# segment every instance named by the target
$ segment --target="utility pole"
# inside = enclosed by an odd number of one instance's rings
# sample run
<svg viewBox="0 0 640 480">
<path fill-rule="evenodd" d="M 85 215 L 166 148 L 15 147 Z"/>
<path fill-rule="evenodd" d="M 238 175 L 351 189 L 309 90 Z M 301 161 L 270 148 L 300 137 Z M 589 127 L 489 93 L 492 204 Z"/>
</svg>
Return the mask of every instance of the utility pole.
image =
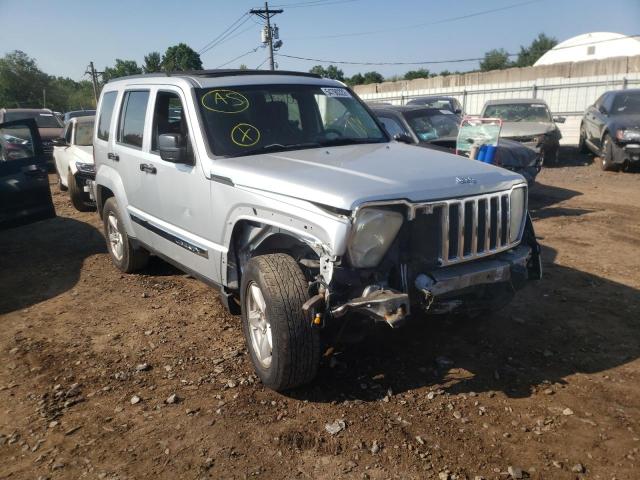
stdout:
<svg viewBox="0 0 640 480">
<path fill-rule="evenodd" d="M 265 9 L 251 9 L 249 13 L 256 15 L 266 20 L 266 34 L 263 39 L 263 43 L 267 43 L 269 48 L 270 69 L 275 71 L 274 53 L 274 46 L 273 42 L 274 36 L 274 30 L 271 26 L 270 19 L 277 14 L 283 13 L 283 9 L 269 9 L 268 2 L 265 1 Z M 279 40 L 276 49 L 283 44 Z"/>
<path fill-rule="evenodd" d="M 98 72 L 95 70 L 93 61 L 91 61 L 85 73 L 86 75 L 90 75 L 92 81 L 94 93 L 95 106 L 97 107 L 98 97 L 98 84 L 97 75 L 102 73 L 104 72 Z"/>
</svg>

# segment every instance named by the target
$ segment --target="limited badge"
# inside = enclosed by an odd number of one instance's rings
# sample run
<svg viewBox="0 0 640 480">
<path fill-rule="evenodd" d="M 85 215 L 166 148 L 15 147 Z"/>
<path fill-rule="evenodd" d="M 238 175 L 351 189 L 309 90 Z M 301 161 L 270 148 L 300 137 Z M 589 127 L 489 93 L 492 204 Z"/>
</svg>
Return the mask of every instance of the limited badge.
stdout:
<svg viewBox="0 0 640 480">
<path fill-rule="evenodd" d="M 233 143 L 241 147 L 250 147 L 256 145 L 260 140 L 261 135 L 258 129 L 252 125 L 245 123 L 240 123 L 233 127 L 231 131 L 231 139 Z"/>
<path fill-rule="evenodd" d="M 233 90 L 221 89 L 216 89 L 208 92 L 202 96 L 201 101 L 204 107 L 209 110 L 220 113 L 239 113 L 245 111 L 249 106 L 249 100 L 242 94 Z"/>
</svg>

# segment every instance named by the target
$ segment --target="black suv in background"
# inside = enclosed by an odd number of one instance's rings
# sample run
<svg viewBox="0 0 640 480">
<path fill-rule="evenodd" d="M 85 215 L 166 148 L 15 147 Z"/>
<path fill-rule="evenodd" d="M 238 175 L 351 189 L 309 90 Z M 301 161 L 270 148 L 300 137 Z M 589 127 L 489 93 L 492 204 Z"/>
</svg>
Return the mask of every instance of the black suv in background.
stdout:
<svg viewBox="0 0 640 480">
<path fill-rule="evenodd" d="M 53 140 L 62 136 L 63 125 L 50 109 L 36 109 L 24 108 L 8 109 L 2 108 L 0 111 L 0 123 L 19 121 L 29 119 L 33 119 L 37 126 L 44 154 L 45 159 L 50 168 L 54 167 L 53 154 Z"/>
<path fill-rule="evenodd" d="M 442 109 L 447 110 L 459 116 L 463 116 L 464 112 L 461 104 L 455 97 L 445 96 L 423 96 L 412 99 L 407 102 L 407 105 L 428 107 L 429 108 Z"/>
<path fill-rule="evenodd" d="M 633 164 L 640 164 L 640 89 L 627 89 L 629 90 L 609 91 L 600 96 L 596 102 L 586 110 L 580 125 L 579 149 L 586 154 L 589 150 L 601 158 L 601 169 L 606 170 L 617 170 L 622 167 L 626 169 Z"/>
</svg>

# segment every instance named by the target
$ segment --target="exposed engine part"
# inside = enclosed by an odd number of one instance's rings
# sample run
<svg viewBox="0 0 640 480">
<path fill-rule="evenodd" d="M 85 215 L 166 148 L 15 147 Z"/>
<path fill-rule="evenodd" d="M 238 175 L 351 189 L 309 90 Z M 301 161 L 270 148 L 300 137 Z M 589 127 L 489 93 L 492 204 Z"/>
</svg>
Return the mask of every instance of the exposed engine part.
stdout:
<svg viewBox="0 0 640 480">
<path fill-rule="evenodd" d="M 410 313 L 409 298 L 407 294 L 385 289 L 375 289 L 372 293 L 370 289 L 368 295 L 356 298 L 336 308 L 331 311 L 333 317 L 338 318 L 343 316 L 350 311 L 359 311 L 368 315 L 377 321 L 383 321 L 387 323 L 392 327 L 397 327 L 406 316 Z M 369 287 L 364 290 L 366 292 Z"/>
</svg>

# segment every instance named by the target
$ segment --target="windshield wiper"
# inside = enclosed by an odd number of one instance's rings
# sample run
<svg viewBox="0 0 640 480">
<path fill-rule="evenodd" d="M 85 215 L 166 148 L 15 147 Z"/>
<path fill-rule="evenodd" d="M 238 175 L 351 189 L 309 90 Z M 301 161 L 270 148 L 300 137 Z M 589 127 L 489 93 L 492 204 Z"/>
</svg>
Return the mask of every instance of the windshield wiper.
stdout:
<svg viewBox="0 0 640 480">
<path fill-rule="evenodd" d="M 243 156 L 255 154 L 260 153 L 275 152 L 308 148 L 312 148 L 322 146 L 316 142 L 305 142 L 303 143 L 283 144 L 279 143 L 275 143 L 259 147 L 246 152 L 243 152 L 235 156 Z"/>
<path fill-rule="evenodd" d="M 321 142 L 321 146 L 336 146 L 347 145 L 360 144 L 381 143 L 385 142 L 385 139 L 373 139 L 351 138 L 339 138 L 328 140 Z"/>
</svg>

